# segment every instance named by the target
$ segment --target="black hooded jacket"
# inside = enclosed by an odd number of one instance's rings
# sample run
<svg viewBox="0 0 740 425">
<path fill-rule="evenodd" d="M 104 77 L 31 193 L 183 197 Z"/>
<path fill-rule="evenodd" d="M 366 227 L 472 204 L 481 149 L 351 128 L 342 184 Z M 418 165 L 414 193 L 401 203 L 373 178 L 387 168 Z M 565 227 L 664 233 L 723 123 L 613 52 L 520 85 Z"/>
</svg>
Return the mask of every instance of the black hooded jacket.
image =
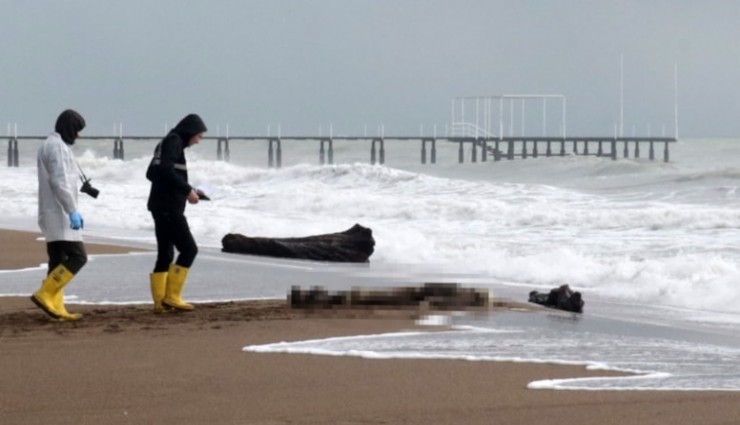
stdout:
<svg viewBox="0 0 740 425">
<path fill-rule="evenodd" d="M 68 108 L 58 116 L 55 126 L 55 131 L 59 133 L 64 142 L 69 145 L 73 145 L 74 144 L 79 132 L 84 128 L 86 124 L 84 118 L 77 112 Z"/>
<path fill-rule="evenodd" d="M 152 160 L 147 170 L 146 176 L 152 183 L 147 206 L 150 211 L 162 213 L 184 213 L 188 195 L 192 189 L 188 182 L 188 175 L 184 149 L 188 147 L 188 142 L 194 135 L 208 131 L 202 119 L 197 114 L 189 114 L 178 123 L 156 147 Z"/>
</svg>

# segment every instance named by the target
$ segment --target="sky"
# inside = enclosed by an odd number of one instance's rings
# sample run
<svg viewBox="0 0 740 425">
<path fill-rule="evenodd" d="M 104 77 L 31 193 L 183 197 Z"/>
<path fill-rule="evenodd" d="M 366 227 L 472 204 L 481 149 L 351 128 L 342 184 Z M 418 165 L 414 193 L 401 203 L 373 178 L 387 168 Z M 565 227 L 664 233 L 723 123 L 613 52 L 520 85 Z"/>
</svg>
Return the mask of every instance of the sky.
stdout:
<svg viewBox="0 0 740 425">
<path fill-rule="evenodd" d="M 566 96 L 566 135 L 595 136 L 628 135 L 674 135 L 674 105 L 677 98 L 680 137 L 740 137 L 740 1 L 734 0 L 309 0 L 0 0 L 0 135 L 17 126 L 18 135 L 47 135 L 61 110 L 72 107 L 86 117 L 86 135 L 110 135 L 119 124 L 126 135 L 159 135 L 189 112 L 201 114 L 213 135 L 255 135 L 293 135 L 356 135 L 420 135 L 443 134 L 453 119 L 451 98 L 513 94 L 554 94 Z M 506 102 L 500 112 L 497 101 L 488 109 L 472 100 L 456 106 L 456 118 L 498 130 L 501 115 L 506 134 L 551 135 L 562 132 L 562 106 L 557 100 Z"/>
</svg>

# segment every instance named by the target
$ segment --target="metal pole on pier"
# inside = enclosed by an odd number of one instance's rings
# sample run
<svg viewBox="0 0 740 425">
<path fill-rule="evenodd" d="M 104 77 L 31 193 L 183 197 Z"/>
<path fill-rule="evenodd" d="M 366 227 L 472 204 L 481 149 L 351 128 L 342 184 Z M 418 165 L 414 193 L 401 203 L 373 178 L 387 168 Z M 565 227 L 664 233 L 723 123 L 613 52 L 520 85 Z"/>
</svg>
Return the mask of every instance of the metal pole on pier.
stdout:
<svg viewBox="0 0 740 425">
<path fill-rule="evenodd" d="M 678 114 L 678 73 L 677 62 L 674 66 L 674 136 L 677 141 L 679 137 Z M 666 141 L 666 163 L 667 161 L 667 155 L 668 145 Z"/>
<path fill-rule="evenodd" d="M 436 164 L 436 137 L 437 139 L 436 130 L 436 126 L 435 124 L 434 131 L 434 137 L 432 141 L 431 156 L 431 162 L 432 164 Z"/>
<path fill-rule="evenodd" d="M 543 123 L 542 136 L 546 138 L 547 115 L 547 102 L 546 104 L 547 99 L 543 97 Z"/>
<path fill-rule="evenodd" d="M 521 129 L 520 136 L 524 137 L 525 131 L 525 101 L 526 101 L 523 97 L 521 100 Z"/>
<path fill-rule="evenodd" d="M 623 137 L 624 110 L 624 76 L 623 78 L 624 70 L 624 56 L 622 53 L 620 56 L 620 114 L 619 133 L 619 137 Z"/>
<path fill-rule="evenodd" d="M 13 161 L 13 166 L 15 167 L 19 167 L 19 155 L 17 127 L 17 123 L 15 123 L 14 126 L 14 138 Z"/>
<path fill-rule="evenodd" d="M 510 99 L 510 127 L 509 134 L 512 138 L 514 135 L 514 99 Z"/>
<path fill-rule="evenodd" d="M 565 138 L 567 133 L 566 131 L 567 121 L 566 115 L 567 103 L 565 96 L 564 95 L 561 99 L 562 105 L 562 138 Z"/>
<path fill-rule="evenodd" d="M 454 129 L 455 121 L 455 100 L 453 97 L 451 100 L 451 125 Z"/>
</svg>

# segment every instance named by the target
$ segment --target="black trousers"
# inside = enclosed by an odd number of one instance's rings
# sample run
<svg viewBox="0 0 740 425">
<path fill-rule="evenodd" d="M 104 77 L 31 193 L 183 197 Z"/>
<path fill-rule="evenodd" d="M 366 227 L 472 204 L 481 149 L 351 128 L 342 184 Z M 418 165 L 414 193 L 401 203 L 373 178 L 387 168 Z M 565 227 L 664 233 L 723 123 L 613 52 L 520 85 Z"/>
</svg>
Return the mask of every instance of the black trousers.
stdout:
<svg viewBox="0 0 740 425">
<path fill-rule="evenodd" d="M 56 267 L 61 264 L 73 274 L 77 274 L 87 262 L 87 256 L 83 242 L 77 241 L 55 241 L 47 243 L 47 251 L 49 258 L 47 275 Z"/>
<path fill-rule="evenodd" d="M 152 212 L 155 225 L 155 234 L 157 242 L 158 254 L 154 269 L 154 273 L 167 271 L 174 260 L 174 249 L 176 248 L 179 253 L 176 263 L 178 265 L 187 268 L 191 267 L 198 252 L 198 248 L 192 235 L 186 217 L 182 213 L 172 213 Z"/>
</svg>

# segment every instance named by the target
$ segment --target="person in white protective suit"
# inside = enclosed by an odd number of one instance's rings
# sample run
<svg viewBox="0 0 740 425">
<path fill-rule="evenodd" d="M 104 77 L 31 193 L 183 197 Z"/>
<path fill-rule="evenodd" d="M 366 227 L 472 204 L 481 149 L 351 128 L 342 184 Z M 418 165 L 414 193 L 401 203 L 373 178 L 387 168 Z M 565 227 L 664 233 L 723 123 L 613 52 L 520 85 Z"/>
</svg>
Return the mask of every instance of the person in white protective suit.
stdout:
<svg viewBox="0 0 740 425">
<path fill-rule="evenodd" d="M 31 300 L 48 315 L 57 320 L 70 321 L 81 319 L 81 314 L 67 312 L 63 300 L 63 289 L 83 267 L 87 261 L 87 256 L 83 242 L 81 231 L 84 225 L 83 218 L 78 210 L 78 192 L 76 187 L 78 176 L 77 167 L 71 147 L 86 123 L 81 114 L 69 109 L 62 112 L 57 119 L 54 133 L 50 134 L 39 149 L 37 157 L 38 177 L 38 224 L 45 238 L 49 260 L 47 276 L 42 282 L 41 287 L 31 296 Z"/>
</svg>

